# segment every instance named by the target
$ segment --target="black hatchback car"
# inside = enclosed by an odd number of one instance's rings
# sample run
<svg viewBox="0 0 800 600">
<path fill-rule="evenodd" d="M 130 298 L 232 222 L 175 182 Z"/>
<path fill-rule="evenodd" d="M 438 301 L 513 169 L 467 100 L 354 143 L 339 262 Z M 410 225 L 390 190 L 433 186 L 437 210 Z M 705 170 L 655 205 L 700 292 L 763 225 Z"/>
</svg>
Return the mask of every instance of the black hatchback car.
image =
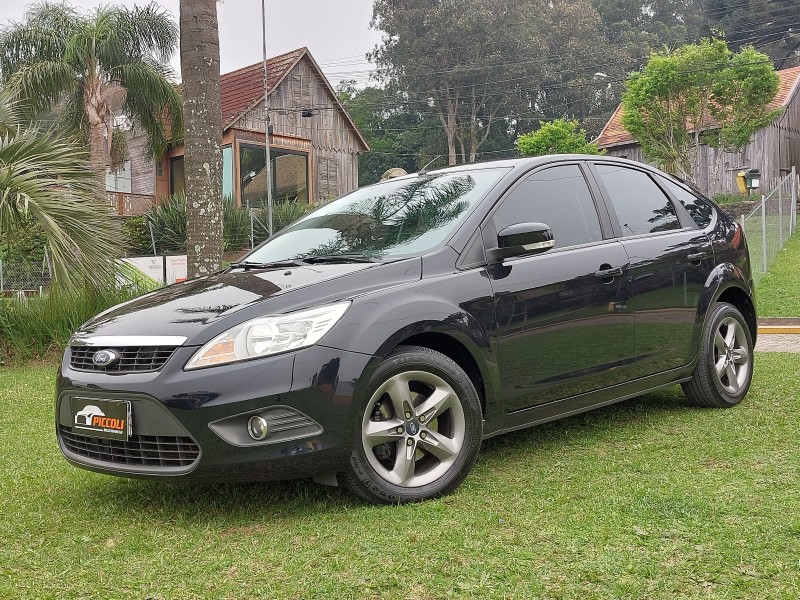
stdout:
<svg viewBox="0 0 800 600">
<path fill-rule="evenodd" d="M 676 179 L 641 164 L 605 157 L 563 155 L 462 166 L 406 176 L 362 188 L 309 214 L 220 273 L 161 289 L 98 315 L 73 335 L 57 377 L 56 427 L 61 452 L 74 465 L 114 475 L 168 479 L 265 480 L 308 477 L 343 486 L 368 501 L 388 503 L 422 500 L 450 492 L 467 476 L 483 439 L 588 410 L 680 382 L 691 402 L 714 408 L 739 404 L 752 381 L 756 315 L 747 246 L 741 227 L 709 201 Z"/>
</svg>

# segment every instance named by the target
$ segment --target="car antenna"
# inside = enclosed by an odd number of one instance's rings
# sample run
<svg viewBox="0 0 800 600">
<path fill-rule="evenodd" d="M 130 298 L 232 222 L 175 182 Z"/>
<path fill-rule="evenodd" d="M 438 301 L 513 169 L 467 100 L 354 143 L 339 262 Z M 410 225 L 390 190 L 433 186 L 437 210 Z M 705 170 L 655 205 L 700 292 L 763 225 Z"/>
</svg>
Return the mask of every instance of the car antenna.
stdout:
<svg viewBox="0 0 800 600">
<path fill-rule="evenodd" d="M 437 155 L 437 156 L 427 163 L 417 174 L 419 176 L 423 176 L 427 174 L 427 168 L 438 159 L 442 158 L 442 155 Z"/>
</svg>

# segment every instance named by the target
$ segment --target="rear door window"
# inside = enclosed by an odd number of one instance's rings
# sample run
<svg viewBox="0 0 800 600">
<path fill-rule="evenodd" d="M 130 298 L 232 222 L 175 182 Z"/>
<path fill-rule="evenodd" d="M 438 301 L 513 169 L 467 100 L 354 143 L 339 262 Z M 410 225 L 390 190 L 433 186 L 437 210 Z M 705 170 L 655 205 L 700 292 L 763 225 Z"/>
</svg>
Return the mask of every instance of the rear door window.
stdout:
<svg viewBox="0 0 800 600">
<path fill-rule="evenodd" d="M 682 186 L 666 178 L 659 177 L 660 182 L 665 186 L 686 209 L 689 214 L 695 222 L 700 228 L 704 228 L 711 224 L 713 216 L 713 208 L 711 204 Z"/>
<path fill-rule="evenodd" d="M 669 199 L 649 176 L 644 172 L 618 165 L 606 164 L 594 164 L 606 189 L 621 226 L 623 237 L 662 232 L 681 228 L 677 214 Z"/>
</svg>

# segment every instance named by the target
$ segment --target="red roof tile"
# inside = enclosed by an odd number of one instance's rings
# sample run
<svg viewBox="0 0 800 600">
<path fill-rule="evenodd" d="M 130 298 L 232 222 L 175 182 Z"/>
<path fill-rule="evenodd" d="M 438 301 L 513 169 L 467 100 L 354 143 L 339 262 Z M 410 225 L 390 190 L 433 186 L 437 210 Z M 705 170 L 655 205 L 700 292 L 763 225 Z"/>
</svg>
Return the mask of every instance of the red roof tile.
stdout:
<svg viewBox="0 0 800 600">
<path fill-rule="evenodd" d="M 614 112 L 595 142 L 601 148 L 635 143 L 634 139 L 624 128 L 621 121 L 622 117 L 622 105 L 620 104 Z M 791 99 L 794 91 L 800 83 L 800 67 L 795 67 L 779 71 L 779 89 L 774 99 L 769 105 L 770 109 L 786 107 Z"/>
<path fill-rule="evenodd" d="M 221 109 L 224 129 L 228 127 L 241 115 L 255 103 L 264 97 L 263 63 L 259 62 L 220 76 Z M 301 48 L 267 59 L 268 84 L 270 93 L 277 87 L 292 68 L 307 52 L 307 48 Z"/>
</svg>

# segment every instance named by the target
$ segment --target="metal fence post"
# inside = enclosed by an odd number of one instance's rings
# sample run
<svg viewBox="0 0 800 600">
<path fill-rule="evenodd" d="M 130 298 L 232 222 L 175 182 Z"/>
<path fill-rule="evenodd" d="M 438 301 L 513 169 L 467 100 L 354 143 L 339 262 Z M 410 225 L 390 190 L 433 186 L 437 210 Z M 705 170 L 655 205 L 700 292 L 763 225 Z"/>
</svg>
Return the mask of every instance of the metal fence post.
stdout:
<svg viewBox="0 0 800 600">
<path fill-rule="evenodd" d="M 762 273 L 767 273 L 767 237 L 766 218 L 766 214 L 765 210 L 766 204 L 765 199 L 767 198 L 762 193 L 761 204 L 762 232 Z"/>
<path fill-rule="evenodd" d="M 0 292 L 4 291 L 4 281 L 3 266 L 3 262 L 4 261 L 0 260 Z"/>
<path fill-rule="evenodd" d="M 783 249 L 783 212 L 782 208 L 783 196 L 783 186 L 784 182 L 781 180 L 778 190 L 778 205 L 779 227 L 779 249 Z"/>
<path fill-rule="evenodd" d="M 796 219 L 797 215 L 797 199 L 798 180 L 795 166 L 792 166 L 791 179 L 792 184 L 791 187 L 790 228 L 790 235 L 796 229 L 797 225 Z"/>
</svg>

